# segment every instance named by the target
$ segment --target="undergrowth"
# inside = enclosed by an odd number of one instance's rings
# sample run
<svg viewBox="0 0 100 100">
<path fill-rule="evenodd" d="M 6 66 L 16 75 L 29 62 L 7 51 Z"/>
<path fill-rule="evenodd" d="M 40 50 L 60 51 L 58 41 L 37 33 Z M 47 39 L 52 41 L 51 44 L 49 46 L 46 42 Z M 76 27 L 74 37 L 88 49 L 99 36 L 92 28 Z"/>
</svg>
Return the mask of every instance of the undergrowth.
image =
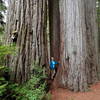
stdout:
<svg viewBox="0 0 100 100">
<path fill-rule="evenodd" d="M 11 90 L 10 93 L 10 95 L 13 97 L 9 99 L 24 100 L 41 100 L 44 96 L 46 93 L 46 86 L 45 77 L 47 77 L 43 75 L 42 68 L 40 67 L 37 68 L 39 69 L 34 69 L 36 73 L 35 73 L 29 81 L 22 85 L 14 84 L 9 85 L 8 89 Z"/>
<path fill-rule="evenodd" d="M 9 55 L 14 53 L 16 48 L 14 47 L 12 47 L 13 45 L 12 46 L 0 46 L 0 100 L 49 100 L 51 99 L 51 95 L 49 94 L 47 94 L 46 88 L 47 90 L 47 85 L 46 81 L 47 75 L 46 76 L 43 72 L 43 68 L 41 66 L 35 65 L 33 66 L 33 70 L 31 74 L 31 79 L 23 84 L 21 85 L 15 83 L 10 81 L 10 79 L 9 74 L 11 70 L 10 71 L 9 67 L 5 66 L 5 62 L 6 58 L 5 60 L 6 55 Z"/>
</svg>

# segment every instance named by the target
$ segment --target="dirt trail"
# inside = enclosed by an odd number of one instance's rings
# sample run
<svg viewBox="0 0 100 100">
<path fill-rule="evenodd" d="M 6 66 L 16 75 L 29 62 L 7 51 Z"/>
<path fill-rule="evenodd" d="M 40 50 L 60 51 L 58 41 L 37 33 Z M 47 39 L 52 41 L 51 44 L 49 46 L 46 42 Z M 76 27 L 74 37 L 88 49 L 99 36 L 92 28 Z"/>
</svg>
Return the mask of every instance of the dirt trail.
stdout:
<svg viewBox="0 0 100 100">
<path fill-rule="evenodd" d="M 96 84 L 91 87 L 89 92 L 82 93 L 80 92 L 76 93 L 69 91 L 66 89 L 58 89 L 50 91 L 52 92 L 52 100 L 100 100 L 100 83 L 98 83 Z"/>
</svg>

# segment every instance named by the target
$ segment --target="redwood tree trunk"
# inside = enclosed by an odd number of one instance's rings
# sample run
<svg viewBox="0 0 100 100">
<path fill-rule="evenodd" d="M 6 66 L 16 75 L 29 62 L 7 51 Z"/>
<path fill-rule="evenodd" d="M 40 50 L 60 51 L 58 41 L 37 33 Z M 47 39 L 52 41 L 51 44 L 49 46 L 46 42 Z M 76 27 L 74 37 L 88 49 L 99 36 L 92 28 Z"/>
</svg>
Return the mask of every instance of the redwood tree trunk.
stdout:
<svg viewBox="0 0 100 100">
<path fill-rule="evenodd" d="M 98 81 L 98 57 L 97 41 L 97 37 L 96 16 L 96 4 L 95 6 L 96 0 L 61 0 L 59 1 L 60 13 L 60 39 L 60 53 L 61 67 L 58 72 L 55 81 L 57 85 L 59 82 L 59 86 L 67 87 L 72 90 L 75 91 L 86 91 L 88 87 L 89 84 L 92 84 Z"/>
<path fill-rule="evenodd" d="M 60 50 L 60 25 L 59 27 L 60 22 L 59 9 L 59 0 L 49 0 L 49 16 L 50 30 L 50 55 L 52 58 L 53 56 L 55 60 L 58 61 L 60 56 L 60 52 L 59 54 Z"/>
<path fill-rule="evenodd" d="M 12 41 L 11 40 L 12 31 L 13 31 L 17 30 L 18 34 L 17 42 L 16 44 L 18 48 L 17 56 L 12 58 L 10 61 L 10 66 L 12 66 L 13 74 L 13 76 L 12 74 L 14 80 L 19 83 L 23 83 L 29 79 L 30 77 L 32 63 L 37 61 L 40 65 L 47 65 L 48 61 L 48 55 L 47 38 L 46 26 L 47 24 L 47 1 L 45 0 L 39 1 L 41 0 L 11 0 L 10 4 L 9 5 L 8 12 L 9 14 L 7 20 L 7 29 L 6 36 L 8 33 L 9 37 L 7 37 L 8 42 L 9 40 L 11 44 Z"/>
</svg>

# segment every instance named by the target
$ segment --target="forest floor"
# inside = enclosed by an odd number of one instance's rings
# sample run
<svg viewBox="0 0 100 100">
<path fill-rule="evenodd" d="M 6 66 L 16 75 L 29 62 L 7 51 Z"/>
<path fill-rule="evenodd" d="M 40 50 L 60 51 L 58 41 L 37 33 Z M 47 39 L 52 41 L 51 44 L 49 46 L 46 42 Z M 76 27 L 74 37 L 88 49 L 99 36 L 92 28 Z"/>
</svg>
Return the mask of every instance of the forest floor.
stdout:
<svg viewBox="0 0 100 100">
<path fill-rule="evenodd" d="M 94 85 L 92 85 L 88 92 L 83 93 L 85 92 L 77 92 L 79 93 L 72 92 L 66 89 L 61 89 L 59 88 L 51 91 L 52 95 L 52 100 L 100 100 L 100 82 L 98 83 L 97 83 Z"/>
</svg>

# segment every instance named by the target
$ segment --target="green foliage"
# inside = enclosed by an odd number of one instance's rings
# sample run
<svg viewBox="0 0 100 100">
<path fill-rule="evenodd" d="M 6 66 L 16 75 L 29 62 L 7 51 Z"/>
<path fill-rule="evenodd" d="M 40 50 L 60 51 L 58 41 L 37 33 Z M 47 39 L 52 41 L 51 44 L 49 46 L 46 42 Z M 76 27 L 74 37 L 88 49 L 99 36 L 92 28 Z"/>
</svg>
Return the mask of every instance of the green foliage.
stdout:
<svg viewBox="0 0 100 100">
<path fill-rule="evenodd" d="M 8 67 L 5 67 L 5 63 L 7 55 L 16 54 L 16 47 L 13 45 L 1 45 L 0 48 L 0 94 L 1 100 L 50 100 L 50 94 L 46 94 L 46 85 L 47 87 L 46 80 L 47 76 L 45 75 L 42 67 L 37 65 L 34 65 L 32 71 L 33 69 L 33 72 L 30 80 L 25 83 L 21 85 L 16 84 L 11 82 L 11 81 L 6 79 L 5 74 L 6 76 L 10 75 L 8 74 L 10 70 L 9 71 Z"/>
<path fill-rule="evenodd" d="M 4 41 L 4 35 L 3 32 L 2 34 L 0 30 L 0 46 L 3 45 Z"/>
<path fill-rule="evenodd" d="M 16 54 L 16 47 L 13 45 L 0 45 L 0 65 L 5 65 L 5 63 L 7 56 L 11 55 L 12 54 Z"/>
<path fill-rule="evenodd" d="M 2 66 L 0 66 L 0 96 L 4 96 L 3 95 L 6 91 L 8 83 L 3 76 L 5 72 L 7 72 L 8 69 L 6 67 Z"/>
<path fill-rule="evenodd" d="M 8 80 L 5 78 L 8 78 L 8 74 L 10 70 L 7 68 L 9 67 L 5 67 L 5 64 L 6 56 L 10 54 L 10 55 L 13 54 L 14 54 L 15 50 L 15 46 L 11 45 L 13 46 L 7 45 L 0 45 L 0 97 L 3 97 L 6 93 L 9 81 L 8 83 Z"/>
<path fill-rule="evenodd" d="M 0 3 L 0 11 L 4 11 L 4 13 L 6 9 L 7 11 L 7 8 L 4 3 Z"/>
<path fill-rule="evenodd" d="M 37 69 L 35 65 L 34 69 L 35 73 L 29 81 L 22 85 L 18 85 L 14 84 L 16 85 L 12 84 L 14 85 L 9 85 L 9 90 L 12 90 L 9 92 L 13 94 L 9 94 L 13 97 L 11 98 L 16 98 L 16 100 L 43 100 L 44 95 L 46 94 L 46 89 L 45 91 L 46 87 L 46 83 L 45 80 L 46 76 L 44 75 L 43 74 L 43 69 L 42 68 L 37 66 Z M 49 100 L 51 99 L 46 99 Z"/>
<path fill-rule="evenodd" d="M 3 45 L 1 46 L 0 47 L 0 58 L 5 57 L 3 56 L 9 55 L 15 52 L 16 47 L 13 45 Z"/>
<path fill-rule="evenodd" d="M 15 45 L 0 45 L 0 71 L 8 68 L 3 67 L 5 66 L 5 62 L 7 58 L 8 55 L 10 55 L 14 54 L 12 55 L 16 54 L 16 49 Z"/>
<path fill-rule="evenodd" d="M 4 13 L 6 12 L 7 8 L 5 5 L 4 1 L 2 0 L 0 0 L 0 34 L 3 34 L 4 32 L 4 24 L 5 26 L 4 17 Z"/>
<path fill-rule="evenodd" d="M 1 26 L 0 29 L 0 34 L 3 34 L 4 30 L 4 27 Z"/>
<path fill-rule="evenodd" d="M 3 84 L 0 84 L 0 96 L 2 96 L 6 90 L 7 86 L 7 83 Z"/>
<path fill-rule="evenodd" d="M 4 1 L 2 0 L 0 0 L 0 10 L 1 12 L 5 12 L 7 9 L 7 8 Z"/>
</svg>

